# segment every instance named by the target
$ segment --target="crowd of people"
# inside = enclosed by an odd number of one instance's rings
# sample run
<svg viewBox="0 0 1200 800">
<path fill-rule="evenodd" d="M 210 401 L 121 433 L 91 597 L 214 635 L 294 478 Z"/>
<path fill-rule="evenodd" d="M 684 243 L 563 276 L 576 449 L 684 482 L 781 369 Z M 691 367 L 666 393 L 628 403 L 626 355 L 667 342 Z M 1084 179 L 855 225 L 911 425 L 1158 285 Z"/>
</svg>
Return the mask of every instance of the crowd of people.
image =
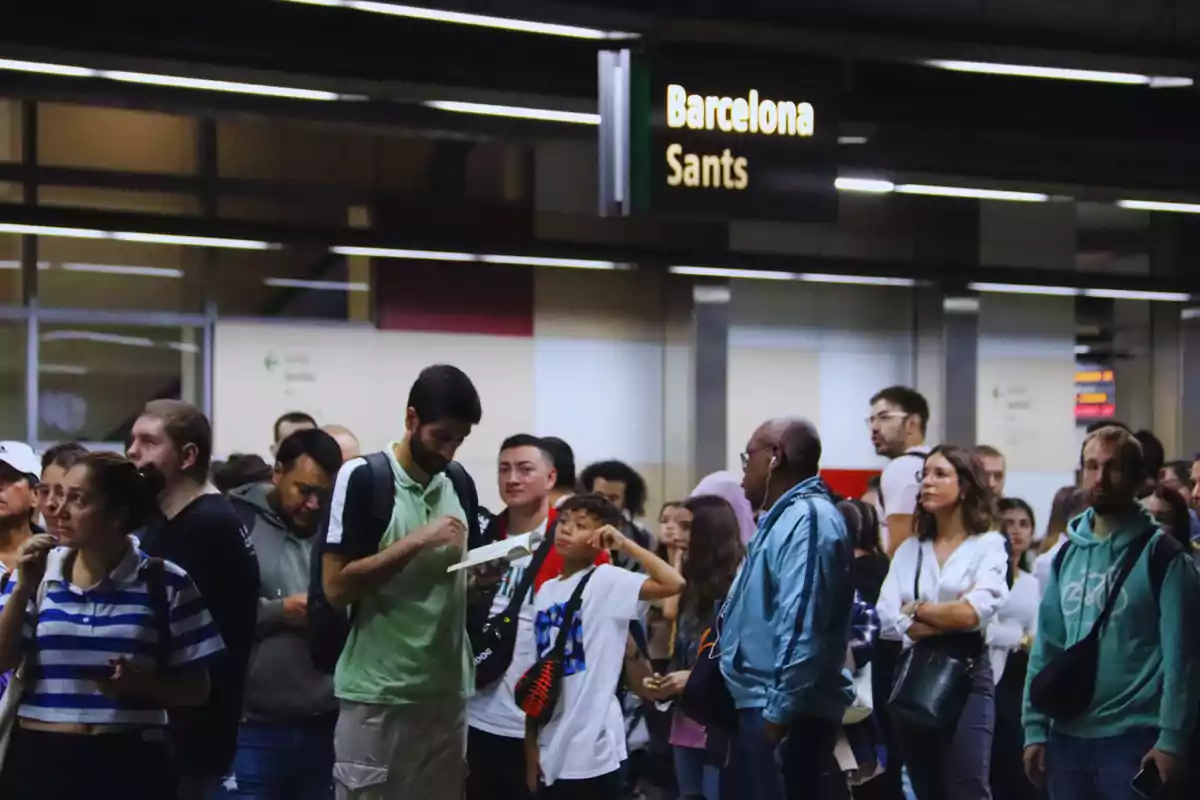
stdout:
<svg viewBox="0 0 1200 800">
<path fill-rule="evenodd" d="M 91 453 L 71 442 L 38 454 L 22 442 L 0 442 L 0 797 L 54 800 L 87 794 L 149 800 L 305 800 L 598 798 L 941 800 L 1074 800 L 1188 795 L 1200 688 L 1200 640 L 1188 623 L 1200 612 L 1200 579 L 1194 558 L 1200 463 L 1168 462 L 1154 435 L 1109 420 L 1089 428 L 1080 455 L 1079 482 L 1058 491 L 1044 532 L 1028 502 L 1005 494 L 1006 463 L 997 448 L 927 444 L 928 404 L 914 389 L 889 386 L 870 400 L 867 423 L 876 452 L 889 463 L 863 497 L 839 497 L 822 481 L 820 433 L 800 417 L 767 420 L 747 439 L 739 474 L 706 475 L 689 495 L 663 504 L 653 530 L 645 527 L 646 483 L 629 464 L 602 460 L 577 473 L 573 452 L 564 440 L 514 432 L 495 454 L 501 508 L 485 509 L 455 453 L 484 415 L 481 400 L 467 374 L 437 364 L 418 375 L 405 405 L 402 436 L 367 455 L 349 430 L 294 411 L 276 421 L 271 463 L 249 455 L 214 464 L 211 426 L 201 411 L 181 401 L 153 400 L 136 420 L 125 454 Z"/>
</svg>

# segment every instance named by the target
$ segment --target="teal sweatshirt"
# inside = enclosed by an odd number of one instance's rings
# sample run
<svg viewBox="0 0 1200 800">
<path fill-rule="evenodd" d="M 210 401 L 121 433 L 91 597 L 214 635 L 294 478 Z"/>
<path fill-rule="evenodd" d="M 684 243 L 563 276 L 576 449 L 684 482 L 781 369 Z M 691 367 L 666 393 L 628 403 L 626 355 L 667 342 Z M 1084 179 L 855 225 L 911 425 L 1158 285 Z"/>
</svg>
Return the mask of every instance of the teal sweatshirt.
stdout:
<svg viewBox="0 0 1200 800">
<path fill-rule="evenodd" d="M 1078 717 L 1066 721 L 1053 720 L 1030 707 L 1028 696 L 1029 684 L 1039 671 L 1062 651 L 1084 638 L 1101 612 L 1125 550 L 1154 521 L 1142 512 L 1133 515 L 1107 536 L 1098 538 L 1093 532 L 1094 512 L 1090 509 L 1069 523 L 1069 547 L 1059 575 L 1053 569 L 1040 607 L 1038 631 L 1030 657 L 1024 704 L 1025 745 L 1046 743 L 1050 730 L 1080 738 L 1107 738 L 1138 727 L 1158 728 L 1157 749 L 1184 757 L 1200 700 L 1197 623 L 1200 612 L 1200 578 L 1188 555 L 1180 551 L 1166 571 L 1159 597 L 1155 599 L 1150 578 L 1149 556 L 1155 544 L 1153 539 L 1134 565 L 1100 639 L 1096 689 L 1090 708 Z"/>
</svg>

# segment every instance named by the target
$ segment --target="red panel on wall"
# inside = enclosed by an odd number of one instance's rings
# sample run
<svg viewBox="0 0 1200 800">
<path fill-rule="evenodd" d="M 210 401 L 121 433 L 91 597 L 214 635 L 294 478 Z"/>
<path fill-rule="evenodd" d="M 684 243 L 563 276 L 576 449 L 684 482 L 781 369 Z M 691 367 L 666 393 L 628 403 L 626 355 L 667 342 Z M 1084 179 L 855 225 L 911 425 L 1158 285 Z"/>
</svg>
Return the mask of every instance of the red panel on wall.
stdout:
<svg viewBox="0 0 1200 800">
<path fill-rule="evenodd" d="M 848 499 L 860 498 L 867 490 L 867 484 L 870 479 L 881 474 L 880 470 L 863 470 L 831 469 L 821 471 L 821 477 L 834 492 Z"/>
<path fill-rule="evenodd" d="M 417 262 L 377 259 L 375 263 L 377 323 L 380 329 L 434 332 L 465 333 L 533 337 L 534 268 L 522 266 L 471 264 L 447 262 Z"/>
</svg>

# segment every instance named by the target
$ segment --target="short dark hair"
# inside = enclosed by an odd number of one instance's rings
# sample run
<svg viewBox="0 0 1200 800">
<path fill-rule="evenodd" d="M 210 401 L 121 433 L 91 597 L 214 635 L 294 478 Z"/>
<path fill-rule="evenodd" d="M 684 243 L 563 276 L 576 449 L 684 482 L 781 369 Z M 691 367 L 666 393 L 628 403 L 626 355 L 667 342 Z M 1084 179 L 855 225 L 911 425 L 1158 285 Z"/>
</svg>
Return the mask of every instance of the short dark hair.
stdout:
<svg viewBox="0 0 1200 800">
<path fill-rule="evenodd" d="M 281 439 L 281 428 L 284 424 L 293 425 L 309 425 L 314 428 L 318 427 L 316 419 L 311 415 L 305 412 L 299 411 L 290 411 L 279 416 L 275 422 L 273 428 L 273 440 L 277 445 Z"/>
<path fill-rule="evenodd" d="M 995 457 L 1003 459 L 1004 457 L 1003 453 L 993 446 L 985 444 L 978 444 L 972 450 L 972 455 L 978 458 Z"/>
<path fill-rule="evenodd" d="M 324 471 L 332 478 L 336 476 L 342 465 L 343 461 L 340 447 L 335 439 L 323 430 L 314 428 L 295 431 L 280 442 L 276 452 L 276 463 L 286 470 L 292 469 L 297 459 L 303 455 L 307 455 Z"/>
<path fill-rule="evenodd" d="M 51 466 L 57 466 L 65 470 L 70 469 L 78 460 L 89 452 L 86 447 L 77 442 L 64 442 L 51 447 L 43 454 L 41 462 L 43 472 Z"/>
<path fill-rule="evenodd" d="M 647 491 L 646 484 L 642 476 L 626 463 L 616 460 L 605 460 L 588 465 L 580 476 L 580 482 L 585 492 L 593 492 L 595 481 L 601 479 L 608 481 L 625 483 L 625 505 L 631 515 L 637 517 L 643 515 Z"/>
<path fill-rule="evenodd" d="M 246 454 L 234 453 L 226 461 L 214 462 L 210 471 L 210 478 L 213 484 L 224 495 L 243 486 L 270 481 L 272 477 L 272 467 L 256 454 Z"/>
<path fill-rule="evenodd" d="M 572 495 L 563 501 L 558 510 L 559 516 L 574 511 L 582 511 L 590 514 L 597 518 L 602 525 L 619 526 L 623 521 L 620 513 L 614 504 L 600 495 L 591 492 Z"/>
<path fill-rule="evenodd" d="M 540 451 L 548 462 L 552 465 L 554 464 L 553 454 L 546 448 L 543 440 L 539 437 L 524 433 L 520 433 L 507 437 L 502 443 L 498 452 L 503 452 L 507 450 L 522 447 L 535 447 Z"/>
<path fill-rule="evenodd" d="M 1146 475 L 1156 480 L 1165 462 L 1165 449 L 1160 439 L 1151 431 L 1147 429 L 1142 429 L 1135 432 L 1134 436 L 1142 446 L 1143 462 Z"/>
<path fill-rule="evenodd" d="M 158 419 L 164 423 L 165 432 L 178 452 L 188 445 L 196 446 L 197 453 L 196 462 L 185 474 L 194 480 L 203 482 L 207 479 L 212 458 L 213 440 L 211 423 L 205 414 L 197 407 L 184 401 L 172 399 L 160 399 L 147 402 L 142 415 Z"/>
<path fill-rule="evenodd" d="M 904 386 L 896 385 L 882 389 L 871 398 L 870 403 L 872 405 L 880 401 L 888 402 L 900 408 L 904 413 L 918 416 L 922 433 L 926 431 L 927 425 L 930 415 L 928 401 L 916 390 Z"/>
<path fill-rule="evenodd" d="M 557 475 L 554 488 L 573 491 L 577 485 L 576 468 L 573 450 L 567 442 L 557 437 L 541 437 L 542 447 L 550 456 L 556 470 Z"/>
<path fill-rule="evenodd" d="M 463 371 L 451 365 L 438 364 L 424 368 L 411 387 L 407 406 L 413 409 L 421 424 L 430 424 L 450 420 L 475 425 L 479 423 L 482 416 L 481 401 L 475 386 Z"/>
</svg>

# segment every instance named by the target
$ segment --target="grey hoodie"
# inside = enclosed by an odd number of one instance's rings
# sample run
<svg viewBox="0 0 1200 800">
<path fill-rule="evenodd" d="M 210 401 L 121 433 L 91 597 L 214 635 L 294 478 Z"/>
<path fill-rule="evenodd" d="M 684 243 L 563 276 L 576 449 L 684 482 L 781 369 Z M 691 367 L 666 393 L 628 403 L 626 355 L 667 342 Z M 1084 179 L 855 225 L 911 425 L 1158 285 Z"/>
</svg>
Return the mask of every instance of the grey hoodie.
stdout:
<svg viewBox="0 0 1200 800">
<path fill-rule="evenodd" d="M 336 711 L 338 705 L 333 693 L 332 677 L 316 670 L 312 663 L 304 629 L 286 625 L 283 620 L 283 597 L 307 593 L 313 541 L 293 534 L 267 500 L 272 488 L 269 484 L 255 484 L 236 489 L 228 495 L 240 515 L 250 506 L 256 513 L 250 535 L 258 555 L 260 587 L 255 648 L 252 652 L 245 685 L 244 719 L 253 722 L 287 722 L 305 719 Z"/>
</svg>

